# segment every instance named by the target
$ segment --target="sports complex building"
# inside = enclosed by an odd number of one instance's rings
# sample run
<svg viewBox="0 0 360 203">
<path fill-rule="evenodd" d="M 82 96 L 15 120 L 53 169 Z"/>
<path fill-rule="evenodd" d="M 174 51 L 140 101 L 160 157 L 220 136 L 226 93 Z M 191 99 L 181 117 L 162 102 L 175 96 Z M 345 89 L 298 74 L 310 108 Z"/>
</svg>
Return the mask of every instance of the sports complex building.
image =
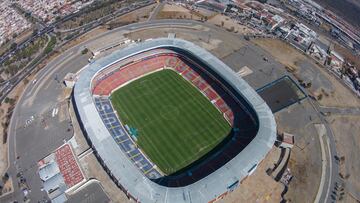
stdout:
<svg viewBox="0 0 360 203">
<path fill-rule="evenodd" d="M 86 66 L 81 72 L 73 90 L 73 98 L 79 122 L 85 135 L 95 152 L 98 159 L 113 181 L 126 193 L 128 197 L 140 202 L 212 202 L 221 198 L 238 187 L 243 179 L 251 175 L 273 146 L 276 136 L 276 124 L 272 113 L 268 106 L 252 88 L 226 65 L 210 53 L 188 41 L 169 38 L 159 38 L 132 45 L 117 51 Z"/>
</svg>

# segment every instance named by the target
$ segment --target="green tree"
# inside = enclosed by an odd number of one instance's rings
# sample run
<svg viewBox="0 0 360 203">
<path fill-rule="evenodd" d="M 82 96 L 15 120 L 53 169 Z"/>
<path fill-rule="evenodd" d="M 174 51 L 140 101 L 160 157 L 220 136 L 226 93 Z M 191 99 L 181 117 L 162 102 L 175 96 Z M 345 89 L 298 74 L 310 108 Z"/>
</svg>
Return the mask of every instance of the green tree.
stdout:
<svg viewBox="0 0 360 203">
<path fill-rule="evenodd" d="M 83 54 L 83 55 L 88 53 L 89 50 L 86 48 L 84 49 L 83 49 L 81 53 Z"/>
<path fill-rule="evenodd" d="M 17 42 L 16 44 L 15 42 L 11 44 L 10 49 L 15 49 L 17 46 Z"/>
</svg>

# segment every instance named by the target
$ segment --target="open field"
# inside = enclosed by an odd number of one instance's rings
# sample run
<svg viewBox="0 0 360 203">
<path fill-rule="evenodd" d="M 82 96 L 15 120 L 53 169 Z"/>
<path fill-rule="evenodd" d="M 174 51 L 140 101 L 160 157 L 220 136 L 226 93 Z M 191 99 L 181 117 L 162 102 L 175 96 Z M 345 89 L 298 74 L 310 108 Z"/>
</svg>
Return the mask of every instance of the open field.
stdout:
<svg viewBox="0 0 360 203">
<path fill-rule="evenodd" d="M 209 19 L 207 22 L 211 23 L 224 29 L 229 30 L 227 31 L 243 34 L 251 34 L 256 33 L 256 31 L 250 28 L 243 25 L 238 24 L 236 21 L 227 16 L 220 14 L 218 14 L 210 18 Z"/>
<path fill-rule="evenodd" d="M 255 172 L 250 176 L 242 181 L 242 182 L 238 189 L 230 193 L 223 199 L 218 201 L 221 203 L 233 203 L 246 202 L 269 203 L 277 203 L 281 202 L 281 194 L 284 190 L 284 186 L 280 182 L 276 182 L 273 178 L 266 173 L 267 168 L 272 168 L 280 156 L 280 152 L 279 148 L 272 148 L 272 149 L 261 164 L 260 164 Z"/>
<path fill-rule="evenodd" d="M 296 78 L 305 81 L 310 81 L 312 85 L 308 90 L 314 94 L 317 95 L 321 94 L 323 96 L 318 102 L 322 105 L 326 106 L 343 107 L 356 107 L 360 106 L 360 100 L 347 88 L 337 80 L 334 76 L 329 73 L 322 67 L 318 65 L 311 59 L 307 57 L 302 53 L 288 44 L 280 40 L 268 39 L 257 39 L 252 41 L 263 49 L 270 53 L 276 60 L 291 70 L 289 72 L 293 74 Z"/>
<path fill-rule="evenodd" d="M 117 90 L 112 96 L 111 100 L 122 122 L 134 128 L 138 131 L 138 144 L 148 157 L 166 174 L 171 174 L 187 166 L 207 153 L 225 138 L 230 131 L 230 126 L 219 111 L 195 88 L 188 82 L 176 73 L 171 70 L 164 70 L 159 72 L 151 74 L 135 81 Z"/>
<path fill-rule="evenodd" d="M 73 29 L 82 26 L 106 16 L 111 14 L 115 12 L 120 8 L 129 6 L 130 4 L 134 2 L 135 1 L 99 1 L 95 3 L 94 3 L 92 7 L 89 7 L 80 15 L 70 19 L 59 25 L 60 30 L 61 29 Z"/>
<path fill-rule="evenodd" d="M 289 185 L 288 190 L 284 197 L 288 202 L 308 202 L 306 203 L 314 202 L 319 186 L 321 175 L 321 154 L 319 137 L 315 128 L 314 125 L 320 122 L 316 112 L 311 109 L 311 105 L 308 100 L 304 100 L 298 104 L 293 105 L 275 114 L 277 125 L 277 130 L 280 132 L 285 132 L 293 134 L 295 137 L 295 145 L 291 150 L 290 158 L 288 163 L 288 167 L 290 170 L 292 175 L 294 176 Z"/>
<path fill-rule="evenodd" d="M 142 22 L 147 20 L 150 14 L 154 9 L 156 6 L 156 4 L 151 4 L 151 5 L 138 9 L 134 11 L 118 17 L 106 23 L 106 24 L 110 26 L 117 27 L 133 23 L 138 22 Z"/>
<path fill-rule="evenodd" d="M 158 19 L 188 19 L 199 20 L 206 17 L 201 14 L 197 12 L 188 10 L 188 9 L 178 5 L 169 4 L 165 4 L 162 9 L 158 14 L 156 17 Z"/>
<path fill-rule="evenodd" d="M 341 175 L 344 177 L 345 194 L 344 198 L 342 202 L 356 202 L 355 197 L 360 198 L 360 175 L 359 177 L 360 170 L 359 166 L 360 164 L 360 160 L 358 156 L 360 153 L 359 142 L 360 144 L 360 116 L 340 115 L 331 115 L 328 119 L 335 136 L 336 145 L 338 152 L 339 157 L 343 157 L 340 162 L 339 166 Z"/>
</svg>

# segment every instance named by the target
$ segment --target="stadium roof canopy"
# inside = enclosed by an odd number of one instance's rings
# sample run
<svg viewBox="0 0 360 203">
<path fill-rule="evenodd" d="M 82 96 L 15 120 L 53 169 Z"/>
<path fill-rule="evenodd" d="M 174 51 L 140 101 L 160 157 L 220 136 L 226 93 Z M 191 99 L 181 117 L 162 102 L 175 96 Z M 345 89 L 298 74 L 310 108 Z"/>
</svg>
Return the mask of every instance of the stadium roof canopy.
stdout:
<svg viewBox="0 0 360 203">
<path fill-rule="evenodd" d="M 96 152 L 113 177 L 134 197 L 135 197 L 141 202 L 208 202 L 218 197 L 229 190 L 232 185 L 252 173 L 257 166 L 265 157 L 272 147 L 276 137 L 276 124 L 272 112 L 263 100 L 244 80 L 240 78 L 226 65 L 216 57 L 207 51 L 187 41 L 179 39 L 160 38 L 150 40 L 137 44 L 132 44 L 125 48 L 114 52 L 110 55 L 100 59 L 88 65 L 83 69 L 75 86 L 74 93 L 74 99 L 80 121 Z M 98 72 L 119 61 L 131 56 L 153 49 L 167 47 L 179 48 L 186 51 L 200 59 L 240 93 L 254 110 L 258 117 L 259 127 L 256 137 L 236 156 L 230 161 L 214 172 L 202 179 L 192 184 L 182 187 L 166 187 L 158 184 L 145 177 L 135 165 L 127 157 L 120 149 L 103 123 L 94 103 L 91 88 L 91 82 L 93 78 Z"/>
</svg>

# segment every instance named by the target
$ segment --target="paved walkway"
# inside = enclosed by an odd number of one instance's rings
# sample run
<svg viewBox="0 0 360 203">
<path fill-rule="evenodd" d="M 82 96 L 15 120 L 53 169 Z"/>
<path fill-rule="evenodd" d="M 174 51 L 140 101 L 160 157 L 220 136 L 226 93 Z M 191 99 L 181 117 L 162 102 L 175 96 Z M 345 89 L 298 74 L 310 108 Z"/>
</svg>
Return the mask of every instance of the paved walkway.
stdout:
<svg viewBox="0 0 360 203">
<path fill-rule="evenodd" d="M 356 115 L 360 116 L 360 108 L 352 107 L 345 107 L 347 108 L 339 107 L 333 107 L 319 106 L 319 110 L 323 113 L 327 114 L 328 113 L 332 114 L 349 115 Z"/>
</svg>

